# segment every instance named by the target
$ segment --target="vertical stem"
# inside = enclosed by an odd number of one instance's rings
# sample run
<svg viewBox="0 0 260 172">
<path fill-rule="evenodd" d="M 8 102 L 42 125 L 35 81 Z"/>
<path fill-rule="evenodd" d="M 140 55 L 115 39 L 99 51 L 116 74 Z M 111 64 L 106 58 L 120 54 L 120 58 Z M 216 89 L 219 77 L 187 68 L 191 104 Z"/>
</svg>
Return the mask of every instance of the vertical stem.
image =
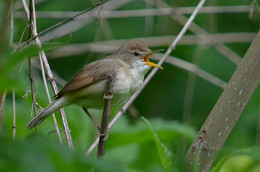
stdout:
<svg viewBox="0 0 260 172">
<path fill-rule="evenodd" d="M 113 94 L 111 90 L 111 85 L 112 77 L 109 73 L 108 75 L 106 89 L 105 94 L 104 92 L 104 97 L 105 103 L 103 112 L 102 116 L 102 120 L 100 132 L 100 137 L 99 141 L 98 150 L 97 154 L 98 158 L 102 158 L 105 154 L 105 146 L 108 135 L 108 126 L 111 113 L 111 106 L 110 102 L 113 97 Z"/>
<path fill-rule="evenodd" d="M 28 58 L 28 62 L 29 76 L 30 83 L 32 96 L 32 103 L 34 116 L 38 115 L 37 114 L 36 107 L 36 99 L 35 92 L 36 94 L 35 87 L 32 71 L 32 67 L 31 60 L 32 59 Z M 28 11 L 30 12 L 29 19 L 29 40 L 32 36 L 33 37 L 33 10 Z M 30 0 L 30 9 L 33 8 L 33 5 Z M 36 132 L 38 132 L 38 127 L 35 128 Z"/>
<path fill-rule="evenodd" d="M 48 77 L 54 92 L 54 94 L 57 94 L 58 92 L 57 86 L 55 81 L 53 77 L 53 75 L 46 57 L 45 53 L 42 49 L 41 41 L 40 41 L 39 37 L 35 36 L 37 35 L 36 20 L 35 11 L 34 0 L 30 0 L 30 18 L 29 15 L 29 11 L 28 6 L 25 0 L 21 0 L 23 6 L 25 11 L 25 13 L 30 24 L 30 28 L 32 29 L 30 33 L 32 33 L 35 38 L 36 45 L 39 47 L 39 56 L 41 59 L 43 63 Z M 60 114 L 62 119 L 62 123 L 65 131 L 65 134 L 68 145 L 72 150 L 73 148 L 73 144 L 70 132 L 65 114 L 65 113 L 64 109 L 60 109 Z M 30 22 L 31 20 L 32 18 L 32 22 Z M 59 131 L 56 132 L 59 133 Z M 57 126 L 56 129 L 57 131 Z M 42 70 L 44 70 L 43 68 Z"/>
<path fill-rule="evenodd" d="M 28 58 L 28 62 L 29 76 L 30 85 L 32 97 L 32 101 L 33 113 L 35 117 L 37 114 L 36 107 L 36 102 L 35 104 L 36 100 L 35 92 L 36 94 L 35 90 L 35 86 L 33 77 L 32 70 L 31 60 L 32 59 Z M 38 127 L 35 127 L 36 132 L 38 132 Z"/>
<path fill-rule="evenodd" d="M 1 99 L 0 104 L 0 133 L 1 135 L 2 127 L 3 113 L 3 111 L 5 103 L 6 95 L 6 91 L 4 91 L 4 92 L 0 97 L 1 98 L 0 101 Z"/>
<path fill-rule="evenodd" d="M 192 107 L 192 102 L 195 86 L 196 79 L 196 75 L 194 73 L 190 72 L 189 73 L 187 84 L 185 95 L 184 102 L 183 120 L 184 123 L 189 124 L 190 120 L 191 113 Z M 194 65 L 198 66 L 199 61 L 202 49 L 200 46 L 197 46 L 197 47 L 194 53 L 193 57 L 192 62 Z"/>
<path fill-rule="evenodd" d="M 51 103 L 51 99 L 47 83 L 45 75 L 45 72 L 42 60 L 42 58 L 40 58 L 40 62 L 42 75 L 44 85 L 47 96 L 49 103 Z M 60 132 L 57 121 L 55 115 L 55 113 L 52 114 L 52 115 L 54 123 L 55 128 L 59 139 L 60 144 L 63 145 L 63 143 Z"/>
<path fill-rule="evenodd" d="M 15 139 L 16 133 L 16 111 L 15 96 L 15 91 L 13 87 L 12 93 L 13 107 L 13 123 L 12 127 L 13 131 L 13 139 Z"/>
</svg>

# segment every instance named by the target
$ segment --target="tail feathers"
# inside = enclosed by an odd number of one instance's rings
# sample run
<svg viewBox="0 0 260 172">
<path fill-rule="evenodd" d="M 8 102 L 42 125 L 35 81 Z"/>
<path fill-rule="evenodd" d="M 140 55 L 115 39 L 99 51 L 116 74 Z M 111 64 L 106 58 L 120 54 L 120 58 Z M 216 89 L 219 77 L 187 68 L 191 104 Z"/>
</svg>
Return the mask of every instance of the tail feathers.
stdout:
<svg viewBox="0 0 260 172">
<path fill-rule="evenodd" d="M 66 103 L 64 99 L 62 98 L 59 99 L 55 100 L 52 102 L 44 109 L 43 110 L 40 114 L 34 117 L 29 123 L 26 128 L 29 130 L 39 125 L 40 124 L 49 116 L 54 112 L 59 109 L 67 105 L 64 104 Z"/>
</svg>

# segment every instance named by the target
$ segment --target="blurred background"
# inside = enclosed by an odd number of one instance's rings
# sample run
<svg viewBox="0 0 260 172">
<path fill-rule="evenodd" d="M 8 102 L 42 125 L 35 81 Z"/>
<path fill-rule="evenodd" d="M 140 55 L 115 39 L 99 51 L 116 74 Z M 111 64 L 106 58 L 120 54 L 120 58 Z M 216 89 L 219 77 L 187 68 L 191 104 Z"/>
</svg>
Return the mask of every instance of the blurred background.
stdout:
<svg viewBox="0 0 260 172">
<path fill-rule="evenodd" d="M 170 170 L 181 171 L 186 153 L 194 138 L 206 119 L 251 43 L 259 30 L 260 17 L 259 12 L 259 0 L 209 0 L 202 8 L 187 32 L 162 66 L 164 70 L 159 70 L 135 101 L 127 113 L 121 117 L 111 130 L 107 142 L 107 149 L 103 165 L 95 159 L 95 151 L 86 159 L 84 154 L 98 135 L 94 126 L 81 108 L 75 105 L 64 108 L 66 113 L 75 149 L 72 153 L 66 148 L 60 146 L 51 117 L 39 126 L 38 136 L 34 136 L 36 131 L 28 131 L 24 128 L 32 118 L 32 101 L 27 59 L 14 61 L 11 67 L 3 71 L 0 87 L 1 95 L 7 88 L 7 94 L 1 120 L 1 132 L 3 145 L 0 149 L 0 170 L 13 170 L 19 167 L 21 171 L 32 170 L 28 162 L 33 161 L 46 169 L 51 171 L 72 170 L 92 169 L 100 165 L 101 170 L 136 171 L 162 171 L 167 170 L 161 161 L 161 154 L 158 150 L 153 134 L 157 133 L 161 143 L 166 146 L 171 160 Z M 176 0 L 109 0 L 102 5 L 79 17 L 42 35 L 40 39 L 57 83 L 59 89 L 85 65 L 93 61 L 103 58 L 112 53 L 124 42 L 130 39 L 141 39 L 152 49 L 164 49 L 161 55 L 154 55 L 151 60 L 158 61 L 174 40 L 200 1 Z M 217 158 L 214 165 L 223 160 L 219 171 L 260 171 L 260 156 L 232 154 L 237 151 L 250 150 L 259 151 L 257 147 L 260 143 L 260 91 L 258 87 Z M 88 1 L 52 0 L 35 0 L 38 33 L 51 26 L 80 12 L 96 4 L 97 0 Z M 5 37 L 0 39 L 5 42 L 5 48 L 1 51 L 4 66 L 7 58 L 12 58 L 11 52 L 29 37 L 28 24 L 20 1 L 14 0 L 12 6 L 11 19 Z M 35 52 L 32 59 L 32 72 L 36 90 L 36 99 L 39 106 L 44 107 L 48 104 L 40 69 L 39 58 Z M 15 92 L 16 126 L 16 140 L 12 142 L 13 132 L 13 99 L 12 92 L 13 88 Z M 7 1 L 0 1 L 1 27 L 4 27 L 4 13 Z M 90 110 L 98 121 L 103 111 Z M 151 123 L 153 133 L 141 117 L 145 117 Z M 60 128 L 62 128 L 60 116 L 56 114 Z M 27 58 L 29 52 L 24 51 L 24 58 Z M 44 161 L 36 161 L 38 155 Z M 19 152 L 20 156 L 14 156 L 15 152 Z M 119 109 L 113 109 L 114 115 Z M 61 136 L 65 140 L 64 131 Z M 51 97 L 55 96 L 51 90 Z M 36 112 L 41 112 L 39 107 Z"/>
</svg>

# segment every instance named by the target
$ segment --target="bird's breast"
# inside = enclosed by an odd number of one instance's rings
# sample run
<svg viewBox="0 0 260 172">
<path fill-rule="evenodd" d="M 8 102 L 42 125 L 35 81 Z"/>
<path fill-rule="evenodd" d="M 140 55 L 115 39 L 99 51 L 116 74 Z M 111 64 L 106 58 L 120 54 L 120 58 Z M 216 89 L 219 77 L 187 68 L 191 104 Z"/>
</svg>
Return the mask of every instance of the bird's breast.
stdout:
<svg viewBox="0 0 260 172">
<path fill-rule="evenodd" d="M 127 102 L 134 92 L 136 92 L 141 86 L 143 82 L 144 76 L 136 71 L 137 70 L 131 69 L 119 68 L 116 74 L 112 80 L 111 85 L 113 96 L 111 103 L 112 106 L 121 106 Z M 86 108 L 95 108 L 93 109 L 101 108 L 103 107 L 104 103 L 103 95 L 106 90 L 105 91 L 106 85 L 106 80 L 102 81 L 87 87 L 78 92 L 76 98 L 75 103 Z"/>
</svg>

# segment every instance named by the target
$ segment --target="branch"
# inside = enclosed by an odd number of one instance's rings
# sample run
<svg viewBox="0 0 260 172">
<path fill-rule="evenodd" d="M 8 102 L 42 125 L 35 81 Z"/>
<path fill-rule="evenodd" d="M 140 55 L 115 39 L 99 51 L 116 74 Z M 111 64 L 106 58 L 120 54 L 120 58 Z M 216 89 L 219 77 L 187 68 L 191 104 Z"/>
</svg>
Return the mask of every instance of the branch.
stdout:
<svg viewBox="0 0 260 172">
<path fill-rule="evenodd" d="M 159 62 L 158 65 L 161 66 L 162 64 L 172 51 L 183 36 L 184 34 L 187 30 L 189 26 L 194 19 L 198 12 L 205 2 L 207 0 L 201 0 L 194 11 L 185 25 L 180 32 L 177 37 L 172 43 L 169 47 L 168 49 Z M 156 73 L 158 70 L 158 68 L 154 68 L 146 78 L 141 88 L 136 92 L 133 95 L 112 120 L 109 125 L 108 128 L 111 128 L 114 124 L 129 107 L 142 91 L 144 88 Z M 91 152 L 96 145 L 94 144 L 98 141 L 94 141 L 94 142 L 91 146 L 87 152 L 87 154 L 91 153 Z"/>
<path fill-rule="evenodd" d="M 120 44 L 121 45 L 128 40 L 125 39 L 118 40 L 110 40 L 94 42 L 86 43 L 76 43 L 65 45 L 56 49 L 50 53 L 48 53 L 48 58 L 57 58 L 76 55 L 83 54 L 87 52 L 102 53 L 112 53 L 119 48 Z M 195 44 L 210 45 L 217 49 L 216 46 L 217 42 L 226 43 L 251 43 L 254 39 L 257 33 L 245 32 L 239 32 L 235 33 L 221 33 L 209 34 L 202 36 L 200 34 L 196 35 L 185 35 L 180 41 L 177 45 L 193 45 Z M 149 47 L 158 46 L 168 46 L 176 36 L 155 36 L 151 37 L 143 37 L 135 38 L 146 42 Z"/>
<path fill-rule="evenodd" d="M 111 87 L 112 75 L 108 74 L 108 76 L 106 86 L 106 90 L 104 94 L 104 98 L 105 102 L 104 108 L 102 116 L 102 121 L 101 125 L 100 134 L 99 142 L 97 154 L 98 157 L 101 158 L 105 155 L 105 146 L 108 135 L 108 127 L 109 121 L 111 114 L 111 100 L 113 97 L 113 95 Z"/>
<path fill-rule="evenodd" d="M 15 97 L 15 91 L 13 87 L 12 93 L 13 107 L 13 123 L 12 127 L 13 131 L 13 139 L 15 139 L 16 133 L 16 112 Z"/>
<path fill-rule="evenodd" d="M 190 148 L 187 154 L 187 160 L 189 166 L 193 166 L 196 160 L 196 153 L 194 154 L 198 148 L 200 149 L 199 156 L 200 171 L 208 171 L 216 157 L 226 140 L 250 99 L 260 82 L 260 31 L 257 36 L 249 48 L 243 59 L 236 70 L 231 79 L 228 85 L 218 100 L 198 134 Z"/>
<path fill-rule="evenodd" d="M 238 65 L 241 59 L 241 58 L 239 55 L 223 44 L 216 38 L 210 38 L 208 32 L 193 22 L 194 23 L 191 23 L 189 30 L 194 33 L 200 36 L 202 40 L 203 40 L 207 43 L 214 43 L 213 46 L 214 48 L 229 59 L 229 60 Z M 188 18 L 182 14 L 177 9 L 173 15 L 171 15 L 171 18 L 183 25 L 188 21 Z M 166 7 L 170 6 L 164 2 L 160 0 L 161 1 L 157 1 L 157 6 L 162 7 L 160 6 Z M 148 3 L 151 3 L 147 0 L 144 0 Z"/>
<path fill-rule="evenodd" d="M 71 34 L 75 32 L 89 24 L 90 24 L 96 20 L 93 19 L 89 19 L 85 20 L 74 20 L 73 22 L 73 26 L 70 22 L 59 27 L 54 30 L 49 32 L 46 34 L 42 35 L 41 40 L 44 42 L 59 38 L 69 34 Z M 121 1 L 115 0 L 110 0 L 106 3 L 102 5 L 102 10 L 112 10 L 120 8 L 130 2 L 133 2 L 130 0 L 119 0 Z M 96 11 L 100 11 L 101 10 L 97 8 L 90 12 Z M 91 15 L 87 13 L 86 13 L 83 15 Z"/>
<path fill-rule="evenodd" d="M 55 94 L 57 94 L 58 91 L 56 83 L 54 79 L 49 65 L 45 53 L 42 49 L 42 47 L 40 39 L 37 37 L 35 40 L 36 44 L 39 48 L 39 56 L 41 61 L 44 65 L 51 83 L 51 85 Z M 28 10 L 28 6 L 25 0 L 22 0 L 22 4 L 23 4 L 25 10 L 26 16 L 30 16 L 32 19 L 31 28 L 31 32 L 32 36 L 33 36 L 37 35 L 36 18 L 35 13 L 34 0 L 30 0 L 31 6 L 31 15 L 29 15 L 27 14 Z M 70 131 L 68 126 L 64 110 L 62 109 L 60 109 L 61 119 L 62 117 L 62 122 L 65 132 L 66 139 L 68 144 L 71 149 L 73 148 L 73 143 L 71 137 Z M 42 68 L 42 75 L 44 82 L 46 92 L 48 97 L 50 102 L 50 97 L 46 81 L 44 69 L 42 64 L 41 66 Z M 56 117 L 53 115 L 54 122 L 55 126 L 59 139 L 62 145 L 62 140 L 60 136 L 60 132 L 56 121 Z"/>
<path fill-rule="evenodd" d="M 102 12 L 103 14 L 102 18 L 120 18 L 141 17 L 162 16 L 167 16 L 175 14 L 176 12 L 180 13 L 184 15 L 186 14 L 190 14 L 194 11 L 195 7 L 176 7 L 178 8 L 164 7 L 166 8 L 150 9 L 141 9 L 127 10 L 109 11 L 107 10 Z M 235 5 L 237 6 L 207 6 L 202 8 L 199 12 L 199 14 L 211 14 L 236 13 L 249 13 L 250 9 L 250 6 L 241 6 Z M 79 13 L 78 11 L 63 11 L 59 12 L 55 11 L 47 11 L 49 12 L 39 11 L 41 12 L 36 12 L 36 14 L 38 18 L 49 19 L 60 19 L 69 18 Z M 97 12 L 92 12 L 91 15 L 83 15 L 78 17 L 78 19 L 88 19 L 99 18 L 99 16 Z M 15 18 L 24 18 L 24 17 L 21 12 L 18 11 L 14 13 Z M 154 1 L 150 1 L 151 4 L 147 3 L 145 4 L 148 5 L 153 6 Z"/>
<path fill-rule="evenodd" d="M 0 136 L 2 132 L 3 117 L 3 111 L 5 103 L 6 97 L 6 93 L 8 92 L 4 91 L 5 92 L 1 95 L 0 96 Z"/>
<path fill-rule="evenodd" d="M 101 5 L 107 1 L 109 0 L 104 0 L 91 7 L 86 9 L 72 17 L 65 19 L 65 20 L 58 23 L 42 31 L 38 34 L 37 34 L 32 37 L 19 47 L 16 49 L 18 50 L 22 48 L 30 42 L 41 35 L 45 33 L 51 31 L 49 30 L 53 30 L 53 29 L 58 27 L 70 21 L 75 20 L 75 18 L 76 18 L 81 15 Z"/>
</svg>

